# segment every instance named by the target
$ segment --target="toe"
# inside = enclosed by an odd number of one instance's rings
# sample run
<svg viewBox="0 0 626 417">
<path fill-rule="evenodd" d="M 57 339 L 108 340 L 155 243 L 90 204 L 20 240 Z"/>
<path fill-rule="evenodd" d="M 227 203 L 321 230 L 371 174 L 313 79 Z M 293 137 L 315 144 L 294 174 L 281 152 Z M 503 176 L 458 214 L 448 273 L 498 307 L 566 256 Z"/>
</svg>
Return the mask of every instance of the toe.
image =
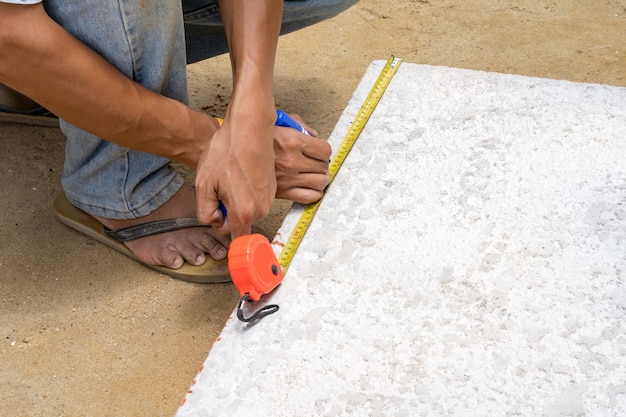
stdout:
<svg viewBox="0 0 626 417">
<path fill-rule="evenodd" d="M 198 246 L 201 250 L 209 255 L 212 259 L 219 260 L 224 260 L 227 256 L 227 249 L 211 235 L 206 233 L 198 240 Z"/>
<path fill-rule="evenodd" d="M 211 258 L 215 259 L 216 260 L 221 260 L 226 259 L 228 252 L 222 245 L 216 242 L 216 243 L 209 248 L 208 247 L 207 252 Z"/>
<path fill-rule="evenodd" d="M 174 269 L 178 269 L 182 267 L 185 261 L 185 260 L 178 251 L 172 248 L 168 248 L 159 252 L 156 258 L 153 262 L 149 262 L 155 265 L 159 265 L 164 266 L 168 268 Z"/>
<path fill-rule="evenodd" d="M 196 266 L 203 265 L 206 261 L 206 256 L 203 249 L 199 247 L 190 241 L 186 241 L 178 244 L 177 250 L 181 257 L 190 264 Z"/>
</svg>

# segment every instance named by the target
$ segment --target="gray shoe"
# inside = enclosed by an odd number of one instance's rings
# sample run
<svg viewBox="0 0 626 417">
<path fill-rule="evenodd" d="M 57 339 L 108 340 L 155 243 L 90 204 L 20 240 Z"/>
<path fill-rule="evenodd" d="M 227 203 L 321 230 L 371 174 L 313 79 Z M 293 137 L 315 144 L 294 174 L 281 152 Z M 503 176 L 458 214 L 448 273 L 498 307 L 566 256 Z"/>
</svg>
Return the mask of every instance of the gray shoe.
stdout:
<svg viewBox="0 0 626 417">
<path fill-rule="evenodd" d="M 40 126 L 55 127 L 59 126 L 58 118 L 47 110 L 32 100 L 20 93 L 0 83 L 0 122 L 8 122 L 26 124 Z"/>
</svg>

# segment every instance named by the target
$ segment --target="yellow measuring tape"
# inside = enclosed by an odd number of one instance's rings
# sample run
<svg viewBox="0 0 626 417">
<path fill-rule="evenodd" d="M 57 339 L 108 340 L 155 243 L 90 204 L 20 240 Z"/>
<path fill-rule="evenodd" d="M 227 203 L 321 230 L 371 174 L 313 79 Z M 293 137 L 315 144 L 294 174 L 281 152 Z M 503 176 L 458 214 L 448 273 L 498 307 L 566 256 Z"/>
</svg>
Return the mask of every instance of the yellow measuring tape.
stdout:
<svg viewBox="0 0 626 417">
<path fill-rule="evenodd" d="M 391 56 L 386 63 L 355 118 L 329 166 L 329 175 L 330 173 L 329 185 L 331 184 L 340 168 L 378 103 L 390 82 L 400 66 L 402 59 Z M 305 206 L 301 215 L 295 227 L 278 256 L 278 261 L 285 274 L 314 216 L 320 205 L 322 200 L 319 201 Z"/>
</svg>

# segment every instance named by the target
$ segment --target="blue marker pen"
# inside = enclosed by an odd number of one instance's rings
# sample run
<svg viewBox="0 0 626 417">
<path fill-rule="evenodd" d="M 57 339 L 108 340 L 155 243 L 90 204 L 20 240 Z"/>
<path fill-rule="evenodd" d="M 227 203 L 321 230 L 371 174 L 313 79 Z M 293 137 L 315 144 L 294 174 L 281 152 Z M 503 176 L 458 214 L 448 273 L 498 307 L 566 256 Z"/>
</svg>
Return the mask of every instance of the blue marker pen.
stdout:
<svg viewBox="0 0 626 417">
<path fill-rule="evenodd" d="M 294 120 L 283 111 L 281 110 L 277 110 L 277 118 L 275 124 L 276 126 L 287 127 L 295 129 L 309 136 L 311 135 L 301 126 Z M 218 200 L 218 204 L 219 208 L 223 215 L 223 216 L 227 216 L 227 210 L 221 200 Z"/>
<path fill-rule="evenodd" d="M 278 126 L 293 128 L 309 136 L 311 135 L 301 126 L 294 120 L 283 111 L 281 110 L 277 110 L 277 117 L 275 125 Z"/>
<path fill-rule="evenodd" d="M 223 216 L 225 216 L 227 215 L 227 211 L 225 206 L 224 205 L 221 200 L 218 200 L 218 205 L 219 209 L 221 212 Z"/>
</svg>

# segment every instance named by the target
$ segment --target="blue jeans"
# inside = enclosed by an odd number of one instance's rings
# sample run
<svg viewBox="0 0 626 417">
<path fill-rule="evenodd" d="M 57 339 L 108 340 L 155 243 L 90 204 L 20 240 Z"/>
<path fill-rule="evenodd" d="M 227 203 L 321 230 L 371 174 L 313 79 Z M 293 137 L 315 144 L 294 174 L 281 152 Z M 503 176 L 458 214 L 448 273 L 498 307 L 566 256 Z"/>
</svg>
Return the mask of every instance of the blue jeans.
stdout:
<svg viewBox="0 0 626 417">
<path fill-rule="evenodd" d="M 186 72 L 186 64 L 198 61 L 227 52 L 227 45 L 216 0 L 155 0 L 44 0 L 44 5 L 49 15 L 71 33 L 103 56 L 124 74 L 149 89 L 184 103 L 188 103 Z M 115 219 L 129 219 L 149 214 L 170 199 L 183 186 L 183 180 L 171 166 L 168 159 L 127 149 L 103 140 L 61 120 L 61 128 L 67 137 L 66 156 L 62 177 L 62 186 L 69 200 L 78 207 L 94 215 Z M 285 0 L 282 34 L 306 27 L 334 16 L 354 4 L 358 0 Z"/>
</svg>

